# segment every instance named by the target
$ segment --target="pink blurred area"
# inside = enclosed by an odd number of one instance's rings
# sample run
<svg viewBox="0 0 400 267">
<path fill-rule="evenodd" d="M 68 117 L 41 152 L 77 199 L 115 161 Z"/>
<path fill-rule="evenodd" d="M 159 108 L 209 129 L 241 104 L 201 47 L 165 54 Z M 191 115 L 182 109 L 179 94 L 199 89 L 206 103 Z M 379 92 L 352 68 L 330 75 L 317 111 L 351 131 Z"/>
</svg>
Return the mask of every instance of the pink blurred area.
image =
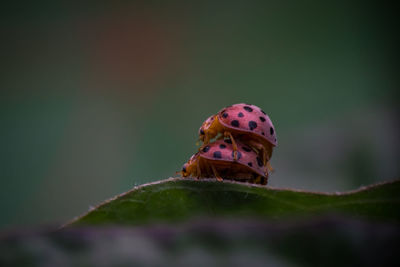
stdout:
<svg viewBox="0 0 400 267">
<path fill-rule="evenodd" d="M 105 17 L 98 17 L 86 22 L 79 24 L 80 40 L 83 40 L 83 46 L 84 52 L 87 57 L 87 63 L 90 67 L 87 73 L 88 88 L 99 90 L 117 90 L 116 94 L 120 94 L 122 99 L 135 99 L 138 103 L 142 103 L 137 97 L 149 97 L 145 101 L 151 102 L 151 95 L 154 95 L 153 91 L 162 90 L 161 84 L 172 74 L 177 71 L 181 63 L 182 51 L 180 38 L 182 34 L 178 23 L 170 21 L 166 24 L 155 14 L 150 11 L 135 14 L 119 11 Z M 134 97 L 129 98 L 134 93 Z"/>
</svg>

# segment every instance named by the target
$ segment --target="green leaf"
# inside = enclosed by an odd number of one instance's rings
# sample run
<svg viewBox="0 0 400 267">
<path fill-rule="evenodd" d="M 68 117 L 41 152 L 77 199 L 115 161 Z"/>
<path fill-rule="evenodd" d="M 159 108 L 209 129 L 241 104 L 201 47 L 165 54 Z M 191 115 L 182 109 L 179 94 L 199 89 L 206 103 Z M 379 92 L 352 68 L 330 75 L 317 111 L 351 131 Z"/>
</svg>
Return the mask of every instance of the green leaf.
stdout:
<svg viewBox="0 0 400 267">
<path fill-rule="evenodd" d="M 277 189 L 263 186 L 227 181 L 219 182 L 214 179 L 195 180 L 191 179 L 172 178 L 165 180 L 139 186 L 125 193 L 110 199 L 67 225 L 120 224 L 138 225 L 151 223 L 184 221 L 191 218 L 204 217 L 256 217 L 266 219 L 275 219 L 299 217 L 310 217 L 327 213 L 349 216 L 355 218 L 365 218 L 396 222 L 400 222 L 400 180 L 378 184 L 350 192 L 329 194 L 285 189 Z"/>
</svg>

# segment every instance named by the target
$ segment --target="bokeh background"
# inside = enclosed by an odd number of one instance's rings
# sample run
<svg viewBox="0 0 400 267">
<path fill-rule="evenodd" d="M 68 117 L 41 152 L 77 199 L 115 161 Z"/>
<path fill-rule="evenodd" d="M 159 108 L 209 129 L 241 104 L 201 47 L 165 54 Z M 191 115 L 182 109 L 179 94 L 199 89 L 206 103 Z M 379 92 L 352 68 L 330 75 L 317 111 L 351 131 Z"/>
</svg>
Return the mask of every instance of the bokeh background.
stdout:
<svg viewBox="0 0 400 267">
<path fill-rule="evenodd" d="M 46 223 L 63 223 L 105 199 L 144 183 L 171 177 L 196 150 L 197 131 L 204 119 L 227 105 L 244 102 L 259 106 L 268 113 L 275 125 L 279 143 L 271 159 L 276 172 L 270 178 L 270 186 L 334 192 L 352 189 L 375 182 L 399 178 L 400 129 L 398 122 L 398 86 L 395 53 L 395 10 L 380 1 L 204 1 L 194 4 L 189 1 L 142 1 L 97 1 L 93 4 L 72 4 L 66 1 L 31 2 L 2 6 L 1 16 L 0 171 L 0 229 Z"/>
</svg>

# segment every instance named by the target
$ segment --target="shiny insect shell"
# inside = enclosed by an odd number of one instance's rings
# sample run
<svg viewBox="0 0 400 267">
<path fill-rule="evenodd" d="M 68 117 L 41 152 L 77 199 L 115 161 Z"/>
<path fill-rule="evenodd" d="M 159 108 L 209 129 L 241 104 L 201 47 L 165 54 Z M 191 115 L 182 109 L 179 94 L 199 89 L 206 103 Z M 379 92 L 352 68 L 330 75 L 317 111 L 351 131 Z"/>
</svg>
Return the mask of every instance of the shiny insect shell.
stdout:
<svg viewBox="0 0 400 267">
<path fill-rule="evenodd" d="M 211 139 L 215 138 L 220 134 L 233 140 L 234 148 L 235 151 L 235 141 L 237 139 L 257 149 L 262 153 L 264 163 L 269 160 L 272 155 L 272 150 L 277 144 L 275 129 L 268 115 L 260 108 L 254 105 L 240 103 L 227 107 L 223 109 L 215 115 L 210 116 L 202 125 L 199 130 L 199 139 L 204 142 L 203 147 L 209 143 Z"/>
<path fill-rule="evenodd" d="M 234 159 L 234 153 L 231 139 L 220 139 L 203 147 L 202 150 L 192 156 L 187 163 L 184 164 L 181 173 L 184 178 L 189 176 L 201 178 L 202 177 L 216 177 L 218 180 L 227 179 L 246 181 L 253 183 L 267 184 L 268 172 L 261 159 L 255 151 L 248 146 L 240 142 L 237 142 L 237 160 Z"/>
</svg>

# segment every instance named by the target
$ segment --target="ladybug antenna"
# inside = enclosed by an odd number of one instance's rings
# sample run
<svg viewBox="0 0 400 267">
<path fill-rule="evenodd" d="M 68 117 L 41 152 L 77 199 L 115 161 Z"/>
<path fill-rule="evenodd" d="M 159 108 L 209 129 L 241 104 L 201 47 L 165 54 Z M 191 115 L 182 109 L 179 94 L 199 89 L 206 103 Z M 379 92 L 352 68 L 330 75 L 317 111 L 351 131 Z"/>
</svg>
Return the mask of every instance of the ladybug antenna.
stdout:
<svg viewBox="0 0 400 267">
<path fill-rule="evenodd" d="M 275 170 L 271 165 L 269 161 L 267 163 L 267 168 L 269 173 L 271 173 L 271 174 L 275 172 Z"/>
</svg>

